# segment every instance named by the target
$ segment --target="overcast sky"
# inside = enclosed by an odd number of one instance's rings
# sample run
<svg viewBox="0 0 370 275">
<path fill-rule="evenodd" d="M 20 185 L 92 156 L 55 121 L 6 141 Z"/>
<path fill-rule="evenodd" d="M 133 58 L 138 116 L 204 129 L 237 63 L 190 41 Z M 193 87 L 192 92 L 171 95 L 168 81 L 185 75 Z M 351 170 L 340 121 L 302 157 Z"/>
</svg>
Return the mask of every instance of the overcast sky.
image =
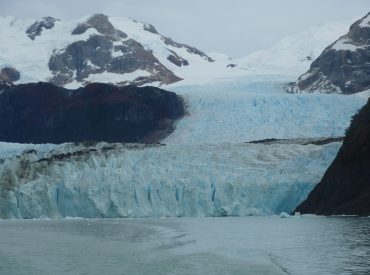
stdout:
<svg viewBox="0 0 370 275">
<path fill-rule="evenodd" d="M 159 32 L 174 39 L 197 47 L 205 52 L 222 52 L 234 57 L 243 56 L 253 51 L 270 47 L 282 37 L 294 34 L 302 30 L 327 22 L 344 21 L 363 16 L 370 11 L 370 0 L 233 0 L 0 0 L 0 15 L 11 15 L 17 17 L 37 18 L 48 15 L 64 20 L 76 19 L 82 16 L 97 13 L 102 13 L 113 16 L 124 16 L 133 18 L 144 22 L 153 24 Z"/>
</svg>

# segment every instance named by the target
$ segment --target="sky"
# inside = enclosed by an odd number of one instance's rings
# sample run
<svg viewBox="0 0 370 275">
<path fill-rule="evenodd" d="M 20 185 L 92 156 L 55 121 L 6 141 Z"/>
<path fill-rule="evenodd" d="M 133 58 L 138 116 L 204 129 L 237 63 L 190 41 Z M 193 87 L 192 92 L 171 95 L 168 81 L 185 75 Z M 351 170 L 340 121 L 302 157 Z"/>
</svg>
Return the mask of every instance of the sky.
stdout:
<svg viewBox="0 0 370 275">
<path fill-rule="evenodd" d="M 102 13 L 112 16 L 121 16 L 128 17 L 154 25 L 160 33 L 170 37 L 177 41 L 197 47 L 206 52 L 219 52 L 227 54 L 234 58 L 244 56 L 254 51 L 268 48 L 272 46 L 282 38 L 327 22 L 344 21 L 362 17 L 370 11 L 370 0 L 252 0 L 101 0 L 0 0 L 0 16 L 12 16 L 20 18 L 39 18 L 47 15 L 63 20 L 77 19 L 82 16 L 98 13 Z"/>
</svg>

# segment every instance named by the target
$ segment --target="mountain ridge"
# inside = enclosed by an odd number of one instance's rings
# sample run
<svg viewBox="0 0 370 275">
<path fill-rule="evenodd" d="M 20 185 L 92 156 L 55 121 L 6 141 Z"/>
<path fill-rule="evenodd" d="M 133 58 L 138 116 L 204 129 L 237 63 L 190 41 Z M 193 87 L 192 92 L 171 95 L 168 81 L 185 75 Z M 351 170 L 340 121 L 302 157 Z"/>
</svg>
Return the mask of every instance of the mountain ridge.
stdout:
<svg viewBox="0 0 370 275">
<path fill-rule="evenodd" d="M 242 58 L 232 59 L 223 54 L 209 54 L 160 34 L 153 25 L 122 17 L 110 17 L 101 13 L 66 22 L 50 17 L 35 20 L 31 19 L 23 20 L 10 17 L 0 17 L 0 35 L 3 39 L 0 54 L 0 69 L 9 68 L 15 69 L 20 75 L 19 79 L 12 81 L 17 84 L 31 82 L 46 81 L 68 88 L 77 88 L 92 82 L 102 82 L 120 85 L 144 85 L 161 86 L 173 83 L 190 84 L 200 84 L 256 74 L 290 75 L 295 78 L 298 74 L 307 69 L 312 60 L 333 40 L 344 33 L 350 22 L 340 22 L 324 24 L 290 37 L 286 37 L 269 49 L 252 53 Z"/>
</svg>

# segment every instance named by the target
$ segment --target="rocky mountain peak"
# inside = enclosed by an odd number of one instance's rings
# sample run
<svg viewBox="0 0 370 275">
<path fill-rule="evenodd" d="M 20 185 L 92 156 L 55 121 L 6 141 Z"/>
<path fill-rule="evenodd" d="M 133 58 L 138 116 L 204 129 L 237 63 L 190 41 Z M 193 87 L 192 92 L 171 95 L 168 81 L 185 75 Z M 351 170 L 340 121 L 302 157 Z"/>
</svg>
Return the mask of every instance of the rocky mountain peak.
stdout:
<svg viewBox="0 0 370 275">
<path fill-rule="evenodd" d="M 106 15 L 102 14 L 96 14 L 92 16 L 85 22 L 81 23 L 72 31 L 71 35 L 76 35 L 83 34 L 87 29 L 92 28 L 96 29 L 99 33 L 105 36 L 108 36 L 112 38 L 117 41 L 121 39 L 122 38 L 127 38 L 127 34 L 120 30 L 115 29 L 113 25 L 111 23 Z"/>
<path fill-rule="evenodd" d="M 291 92 L 305 91 L 312 92 L 316 91 L 330 93 L 343 93 L 348 94 L 360 92 L 370 88 L 370 13 L 359 20 L 352 24 L 348 33 L 342 36 L 337 40 L 326 48 L 322 53 L 311 65 L 310 69 L 305 74 L 301 75 L 295 83 L 291 83 L 289 90 Z"/>
</svg>

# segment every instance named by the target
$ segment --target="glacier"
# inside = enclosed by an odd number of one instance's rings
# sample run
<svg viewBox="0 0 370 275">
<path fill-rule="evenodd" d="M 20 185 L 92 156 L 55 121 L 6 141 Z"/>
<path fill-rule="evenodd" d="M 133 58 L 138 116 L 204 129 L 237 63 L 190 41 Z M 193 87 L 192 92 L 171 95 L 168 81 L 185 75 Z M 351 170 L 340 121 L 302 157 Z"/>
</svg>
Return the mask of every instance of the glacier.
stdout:
<svg viewBox="0 0 370 275">
<path fill-rule="evenodd" d="M 288 76 L 269 75 L 259 76 L 255 75 L 250 77 L 236 78 L 231 81 L 217 82 L 205 85 L 172 85 L 167 88 L 182 96 L 188 106 L 189 115 L 178 122 L 176 129 L 164 142 L 174 144 L 196 144 L 226 142 L 242 142 L 270 138 L 295 138 L 343 136 L 350 123 L 352 117 L 367 101 L 366 96 L 362 97 L 354 95 L 346 96 L 335 94 L 330 95 L 318 93 L 287 94 L 283 89 L 283 83 L 287 83 L 292 78 Z"/>
<path fill-rule="evenodd" d="M 100 143 L 92 146 L 84 146 L 80 144 L 63 144 L 48 149 L 44 147 L 39 150 L 37 146 L 30 145 L 17 153 L 5 156 L 1 159 L 0 172 L 0 181 L 3 183 L 0 190 L 0 219 L 25 218 L 104 217 L 232 216 L 263 215 L 293 211 L 297 204 L 303 200 L 319 180 L 337 153 L 341 143 L 332 143 L 325 146 L 292 144 L 270 144 L 225 143 L 194 145 L 164 145 L 114 144 Z"/>
</svg>

